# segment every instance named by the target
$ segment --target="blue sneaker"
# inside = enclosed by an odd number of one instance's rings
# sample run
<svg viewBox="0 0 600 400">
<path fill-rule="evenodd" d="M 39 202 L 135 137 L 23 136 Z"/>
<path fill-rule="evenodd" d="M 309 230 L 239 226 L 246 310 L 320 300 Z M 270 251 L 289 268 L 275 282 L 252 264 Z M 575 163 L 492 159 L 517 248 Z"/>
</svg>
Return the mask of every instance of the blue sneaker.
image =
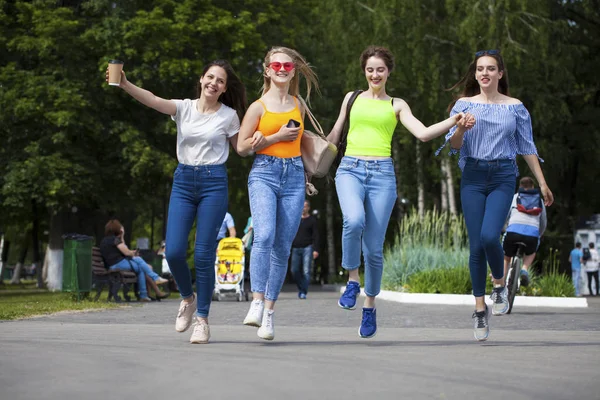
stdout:
<svg viewBox="0 0 600 400">
<path fill-rule="evenodd" d="M 341 308 L 346 309 L 352 310 L 356 308 L 356 300 L 360 292 L 360 283 L 353 281 L 349 281 L 344 292 L 339 299 L 338 304 Z"/>
<path fill-rule="evenodd" d="M 307 297 L 308 296 L 304 293 L 299 293 L 298 297 L 300 298 L 298 299 L 306 299 Z"/>
<path fill-rule="evenodd" d="M 363 308 L 362 320 L 361 325 L 358 332 L 361 338 L 370 338 L 374 337 L 377 331 L 376 316 L 376 308 Z"/>
<path fill-rule="evenodd" d="M 520 273 L 521 285 L 521 286 L 526 287 L 529 285 L 529 275 L 527 270 L 522 269 Z"/>
</svg>

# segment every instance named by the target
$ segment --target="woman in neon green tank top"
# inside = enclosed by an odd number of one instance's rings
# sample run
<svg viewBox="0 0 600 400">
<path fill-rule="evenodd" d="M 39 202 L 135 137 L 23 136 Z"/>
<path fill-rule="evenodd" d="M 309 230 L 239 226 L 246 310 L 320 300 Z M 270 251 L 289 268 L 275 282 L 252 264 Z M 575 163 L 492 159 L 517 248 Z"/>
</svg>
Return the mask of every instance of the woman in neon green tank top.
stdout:
<svg viewBox="0 0 600 400">
<path fill-rule="evenodd" d="M 386 81 L 394 66 L 393 55 L 386 48 L 371 46 L 362 53 L 360 60 L 369 88 L 356 98 L 349 115 L 350 123 L 346 151 L 336 174 L 336 187 L 343 216 L 342 257 L 342 267 L 349 271 L 349 281 L 338 303 L 343 309 L 354 309 L 360 290 L 358 269 L 361 263 L 361 246 L 365 264 L 365 299 L 359 333 L 362 338 L 372 338 L 376 333 L 375 297 L 379 294 L 383 267 L 383 247 L 386 229 L 397 197 L 395 172 L 391 155 L 391 140 L 398 121 L 420 141 L 429 141 L 447 132 L 453 125 L 460 124 L 467 129 L 473 126 L 474 118 L 469 114 L 459 114 L 426 128 L 412 113 L 405 100 L 390 97 L 385 90 Z M 352 93 L 348 93 L 343 101 L 339 116 L 328 138 L 334 144 L 339 144 L 346 117 L 346 108 Z"/>
</svg>

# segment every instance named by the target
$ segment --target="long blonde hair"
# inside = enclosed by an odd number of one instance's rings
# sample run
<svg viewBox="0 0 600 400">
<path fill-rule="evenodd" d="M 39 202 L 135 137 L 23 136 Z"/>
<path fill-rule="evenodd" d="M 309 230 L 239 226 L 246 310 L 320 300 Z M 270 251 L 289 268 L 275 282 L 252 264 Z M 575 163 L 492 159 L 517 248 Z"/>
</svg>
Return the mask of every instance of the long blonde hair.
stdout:
<svg viewBox="0 0 600 400">
<path fill-rule="evenodd" d="M 262 91 L 263 96 L 267 93 L 271 86 L 271 79 L 266 75 L 266 70 L 270 63 L 270 59 L 273 54 L 282 53 L 290 57 L 295 65 L 296 73 L 290 82 L 289 90 L 289 94 L 296 97 L 300 96 L 300 75 L 302 75 L 306 82 L 306 99 L 309 99 L 312 88 L 314 87 L 317 92 L 320 92 L 318 84 L 318 78 L 304 57 L 294 50 L 286 47 L 276 46 L 277 47 L 272 47 L 266 55 L 263 65 L 264 70 L 263 74 L 264 80 Z"/>
</svg>

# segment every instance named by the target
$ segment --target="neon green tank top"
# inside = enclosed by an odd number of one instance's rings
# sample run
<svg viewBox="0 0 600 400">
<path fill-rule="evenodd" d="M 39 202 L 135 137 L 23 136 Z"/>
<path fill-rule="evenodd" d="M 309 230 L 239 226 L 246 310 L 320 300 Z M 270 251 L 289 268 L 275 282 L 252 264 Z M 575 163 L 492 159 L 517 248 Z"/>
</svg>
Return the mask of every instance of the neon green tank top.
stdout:
<svg viewBox="0 0 600 400">
<path fill-rule="evenodd" d="M 392 100 L 386 101 L 366 98 L 359 96 L 356 99 L 351 109 L 350 116 L 350 127 L 347 138 L 347 145 L 345 155 L 352 156 L 374 156 L 391 157 L 391 143 L 393 134 L 397 123 L 397 119 L 392 104 Z"/>
</svg>

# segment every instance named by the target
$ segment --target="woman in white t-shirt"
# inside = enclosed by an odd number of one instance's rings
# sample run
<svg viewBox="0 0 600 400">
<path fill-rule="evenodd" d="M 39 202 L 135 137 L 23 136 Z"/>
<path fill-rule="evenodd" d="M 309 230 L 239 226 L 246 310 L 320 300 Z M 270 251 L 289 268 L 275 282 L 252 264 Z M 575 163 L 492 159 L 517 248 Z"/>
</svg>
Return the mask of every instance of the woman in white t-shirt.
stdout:
<svg viewBox="0 0 600 400">
<path fill-rule="evenodd" d="M 589 295 L 593 295 L 592 289 L 592 278 L 595 282 L 596 292 L 596 296 L 598 296 L 600 292 L 599 289 L 599 273 L 600 259 L 598 251 L 595 248 L 594 242 L 589 242 L 588 246 L 590 254 L 590 258 L 584 262 L 584 268 L 587 274 L 588 286 L 589 291 Z"/>
<path fill-rule="evenodd" d="M 228 207 L 228 181 L 225 163 L 228 157 L 230 142 L 237 151 L 237 134 L 247 106 L 245 88 L 227 61 L 217 60 L 206 65 L 198 82 L 198 99 L 170 100 L 161 98 L 129 82 L 122 72 L 120 87 L 141 103 L 171 117 L 177 123 L 177 156 L 179 164 L 175 171 L 168 213 L 166 258 L 181 295 L 182 299 L 176 320 L 176 330 L 183 333 L 195 322 L 190 343 L 207 343 L 210 337 L 208 316 L 215 279 L 214 263 L 216 237 Z M 186 259 L 189 233 L 195 220 L 197 221 L 194 259 L 197 293 L 193 293 L 191 276 Z"/>
</svg>

